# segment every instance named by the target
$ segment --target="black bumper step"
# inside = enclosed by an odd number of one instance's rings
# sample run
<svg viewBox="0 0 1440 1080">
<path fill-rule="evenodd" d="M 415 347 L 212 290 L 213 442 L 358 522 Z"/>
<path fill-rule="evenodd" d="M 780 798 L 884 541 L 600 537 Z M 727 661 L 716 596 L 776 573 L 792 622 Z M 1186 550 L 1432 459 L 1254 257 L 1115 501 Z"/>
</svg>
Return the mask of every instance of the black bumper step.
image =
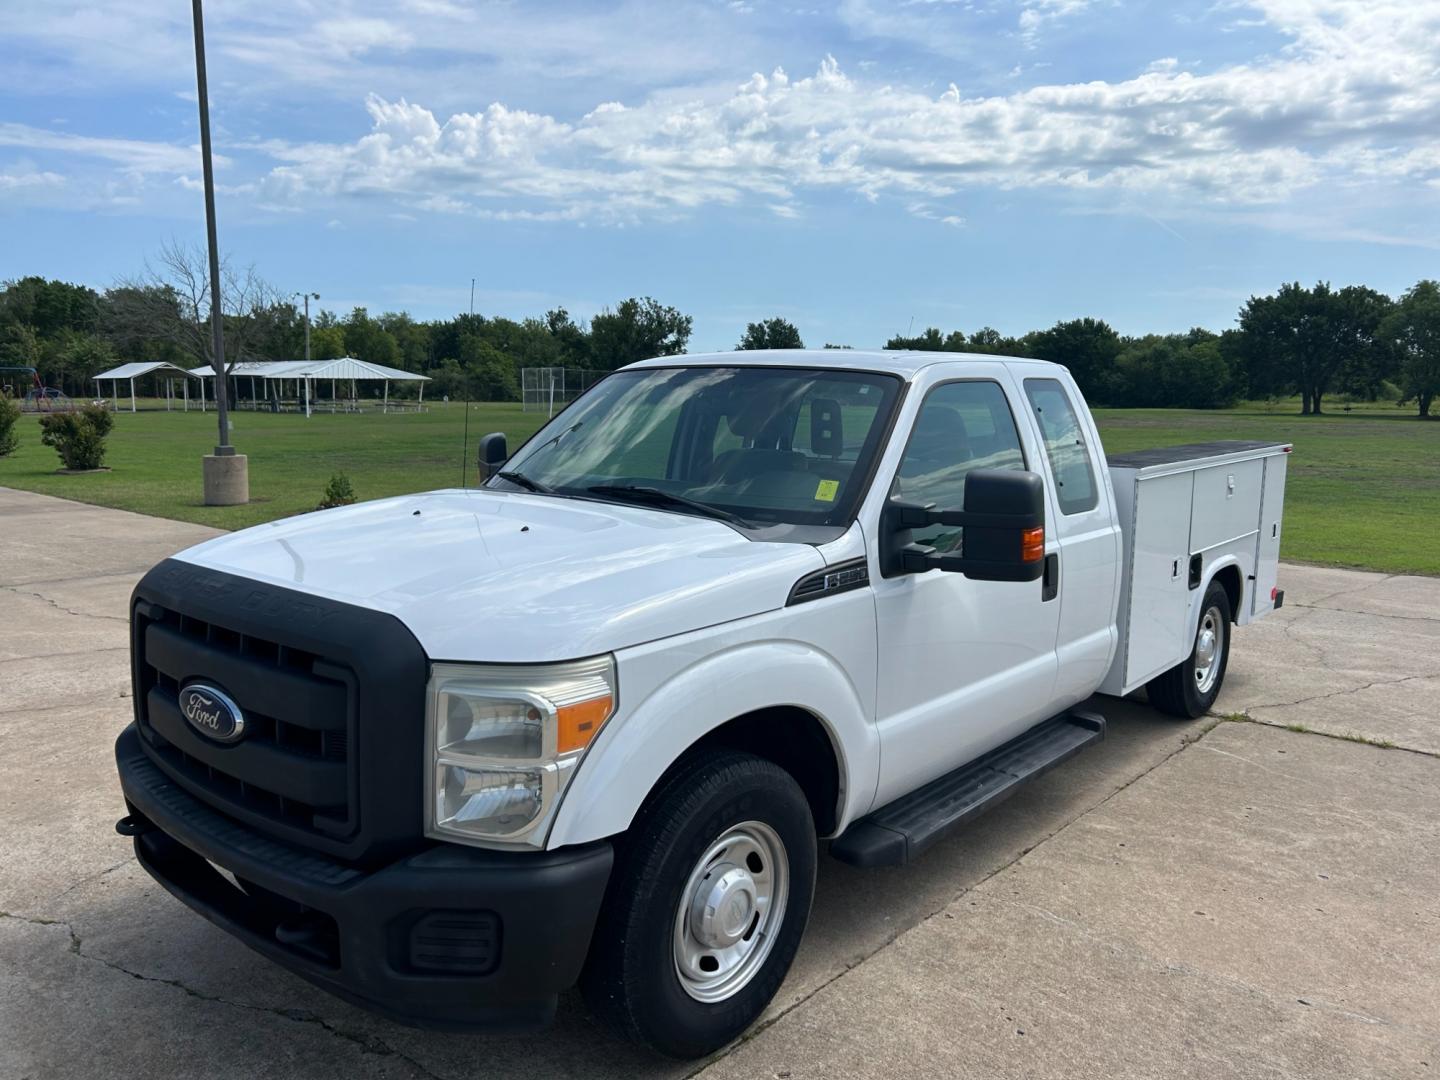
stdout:
<svg viewBox="0 0 1440 1080">
<path fill-rule="evenodd" d="M 1014 794 L 1025 782 L 1039 776 L 1105 737 L 1105 719 L 1095 714 L 1071 710 L 1036 725 L 1004 745 L 857 820 L 831 844 L 831 854 L 842 861 L 861 867 L 901 865 L 915 858 L 955 828 Z"/>
</svg>

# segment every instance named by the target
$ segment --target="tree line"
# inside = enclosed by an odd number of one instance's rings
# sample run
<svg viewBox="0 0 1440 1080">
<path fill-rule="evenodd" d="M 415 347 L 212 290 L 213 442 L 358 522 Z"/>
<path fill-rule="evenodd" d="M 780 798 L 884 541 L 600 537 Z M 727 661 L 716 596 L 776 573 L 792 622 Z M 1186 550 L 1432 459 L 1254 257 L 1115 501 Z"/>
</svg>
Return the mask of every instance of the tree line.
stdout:
<svg viewBox="0 0 1440 1080">
<path fill-rule="evenodd" d="M 1303 414 L 1321 413 L 1327 397 L 1414 403 L 1426 417 L 1440 388 L 1440 284 L 1422 280 L 1396 300 L 1367 287 L 1285 284 L 1274 295 L 1251 297 L 1239 311 L 1236 327 L 1217 333 L 1198 327 L 1182 333 L 1123 336 L 1099 318 L 1079 318 L 1013 337 L 986 326 L 969 334 L 932 328 L 888 339 L 884 348 L 1030 356 L 1067 365 L 1091 403 L 1104 406 L 1222 408 L 1242 400 L 1299 396 Z M 562 308 L 521 320 L 473 314 L 420 322 L 403 311 L 372 315 L 362 306 L 344 315 L 321 309 L 311 317 L 310 348 L 314 360 L 348 356 L 433 377 L 432 395 L 488 401 L 519 400 L 521 368 L 556 366 L 608 371 L 644 358 L 682 353 L 692 334 L 692 317 L 649 297 L 633 297 L 581 323 Z M 165 360 L 187 368 L 210 363 L 209 292 L 202 251 L 169 244 L 141 275 L 103 290 L 32 276 L 0 284 L 0 364 L 36 367 L 46 383 L 79 398 L 91 395 L 93 375 L 124 361 Z M 298 359 L 304 355 L 305 319 L 294 297 L 284 296 L 253 272 L 224 266 L 221 291 L 227 365 L 251 359 Z M 778 316 L 748 324 L 736 349 L 804 348 L 798 327 Z"/>
<path fill-rule="evenodd" d="M 1274 295 L 1250 298 L 1239 310 L 1236 327 L 1217 333 L 1199 327 L 1180 333 L 1124 337 L 1102 320 L 1082 317 L 1012 338 L 986 326 L 970 335 L 930 328 L 917 335 L 891 337 L 885 347 L 1033 357 L 1066 365 L 1092 405 L 1116 407 L 1224 408 L 1243 400 L 1299 396 L 1302 415 L 1321 414 L 1326 395 L 1343 395 L 1347 400 L 1393 401 L 1398 405 L 1416 404 L 1420 417 L 1428 417 L 1440 386 L 1440 283 L 1423 279 L 1396 300 L 1363 285 L 1334 289 L 1323 281 L 1308 289 L 1297 282 L 1284 284 Z"/>
</svg>

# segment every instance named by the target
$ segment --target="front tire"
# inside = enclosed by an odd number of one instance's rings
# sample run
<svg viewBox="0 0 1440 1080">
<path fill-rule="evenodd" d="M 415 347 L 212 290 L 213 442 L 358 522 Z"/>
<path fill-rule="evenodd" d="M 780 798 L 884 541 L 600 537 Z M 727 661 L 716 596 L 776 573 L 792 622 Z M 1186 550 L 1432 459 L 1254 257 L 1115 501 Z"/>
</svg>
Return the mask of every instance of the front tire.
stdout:
<svg viewBox="0 0 1440 1080">
<path fill-rule="evenodd" d="M 1205 592 L 1191 654 L 1185 661 L 1147 683 L 1147 692 L 1150 702 L 1162 711 L 1184 718 L 1196 718 L 1208 712 L 1219 694 L 1228 664 L 1232 612 L 1228 594 L 1220 583 L 1212 581 Z"/>
<path fill-rule="evenodd" d="M 760 1016 L 779 988 L 793 960 L 808 919 L 816 869 L 816 837 L 809 805 L 794 778 L 772 762 L 730 750 L 698 755 L 665 780 L 652 795 L 617 848 L 617 860 L 580 986 L 593 1013 L 615 1032 L 669 1056 L 686 1059 L 704 1056 L 728 1044 Z"/>
</svg>

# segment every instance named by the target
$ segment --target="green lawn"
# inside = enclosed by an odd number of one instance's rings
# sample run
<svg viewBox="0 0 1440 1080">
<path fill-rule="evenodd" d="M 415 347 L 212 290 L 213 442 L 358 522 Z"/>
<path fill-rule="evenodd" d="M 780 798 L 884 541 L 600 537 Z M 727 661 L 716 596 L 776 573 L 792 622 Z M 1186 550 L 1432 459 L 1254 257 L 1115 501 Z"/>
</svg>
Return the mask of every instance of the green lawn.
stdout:
<svg viewBox="0 0 1440 1080">
<path fill-rule="evenodd" d="M 199 455 L 210 451 L 215 433 L 214 413 L 149 412 L 117 414 L 107 459 L 111 473 L 62 477 L 54 451 L 41 445 L 35 419 L 21 420 L 21 450 L 0 462 L 0 485 L 233 529 L 314 508 L 332 472 L 346 471 L 362 500 L 460 484 L 464 407 L 454 402 L 423 414 L 298 416 L 243 412 L 235 414 L 234 443 L 250 457 L 251 505 L 216 509 L 201 504 Z M 1106 449 L 1114 451 L 1216 439 L 1271 439 L 1294 442 L 1288 486 L 1283 554 L 1287 559 L 1398 572 L 1440 574 L 1440 423 L 1425 423 L 1394 407 L 1372 407 L 1302 419 L 1288 403 L 1271 410 L 1259 404 L 1226 411 L 1100 410 L 1098 416 Z M 513 449 L 542 423 L 544 414 L 522 412 L 518 404 L 485 404 L 472 408 L 469 429 L 471 456 L 478 436 L 493 430 L 505 431 Z M 466 475 L 474 482 L 473 460 Z"/>
<path fill-rule="evenodd" d="M 1282 557 L 1292 560 L 1401 573 L 1440 574 L 1440 422 L 1419 421 L 1413 412 L 1386 406 L 1302 418 L 1286 404 L 1271 411 L 1259 404 L 1223 411 L 1155 410 L 1097 410 L 1097 416 L 1106 450 L 1113 452 L 1219 439 L 1257 439 L 1293 442 L 1286 489 Z"/>
<path fill-rule="evenodd" d="M 0 484 L 144 513 L 236 529 L 315 508 L 332 473 L 345 471 L 361 500 L 460 485 L 465 418 L 463 403 L 438 404 L 425 413 L 299 415 L 241 411 L 233 413 L 232 443 L 249 458 L 251 504 L 235 507 L 204 507 L 202 500 L 200 456 L 212 451 L 217 432 L 215 413 L 149 411 L 116 413 L 105 462 L 113 472 L 69 476 L 57 474 L 59 462 L 54 450 L 41 444 L 38 422 L 28 415 L 20 421 L 21 447 L 12 457 L 0 459 Z M 506 432 L 512 449 L 544 423 L 544 413 L 524 413 L 519 404 L 476 404 L 470 413 L 467 482 L 476 482 L 475 449 L 478 437 L 497 429 Z"/>
</svg>

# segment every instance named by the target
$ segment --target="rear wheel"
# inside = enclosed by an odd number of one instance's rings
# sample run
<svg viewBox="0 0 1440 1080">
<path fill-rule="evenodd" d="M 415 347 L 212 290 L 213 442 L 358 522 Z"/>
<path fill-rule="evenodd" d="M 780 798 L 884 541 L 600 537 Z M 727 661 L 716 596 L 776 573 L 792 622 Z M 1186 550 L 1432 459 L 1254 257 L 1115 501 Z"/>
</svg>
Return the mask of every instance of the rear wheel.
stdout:
<svg viewBox="0 0 1440 1080">
<path fill-rule="evenodd" d="M 673 1057 L 695 1058 L 723 1047 L 753 1023 L 776 993 L 792 961 L 808 919 L 816 867 L 816 838 L 808 801 L 792 777 L 772 762 L 737 752 L 721 751 L 698 757 L 677 771 L 654 793 L 619 846 L 615 868 L 580 987 L 594 1014 L 618 1033 Z"/>
<path fill-rule="evenodd" d="M 1219 582 L 1212 582 L 1206 590 L 1191 654 L 1185 661 L 1150 681 L 1146 688 L 1150 702 L 1162 711 L 1185 718 L 1199 717 L 1209 711 L 1220 691 L 1228 663 L 1230 645 L 1231 609 L 1228 594 Z"/>
</svg>

